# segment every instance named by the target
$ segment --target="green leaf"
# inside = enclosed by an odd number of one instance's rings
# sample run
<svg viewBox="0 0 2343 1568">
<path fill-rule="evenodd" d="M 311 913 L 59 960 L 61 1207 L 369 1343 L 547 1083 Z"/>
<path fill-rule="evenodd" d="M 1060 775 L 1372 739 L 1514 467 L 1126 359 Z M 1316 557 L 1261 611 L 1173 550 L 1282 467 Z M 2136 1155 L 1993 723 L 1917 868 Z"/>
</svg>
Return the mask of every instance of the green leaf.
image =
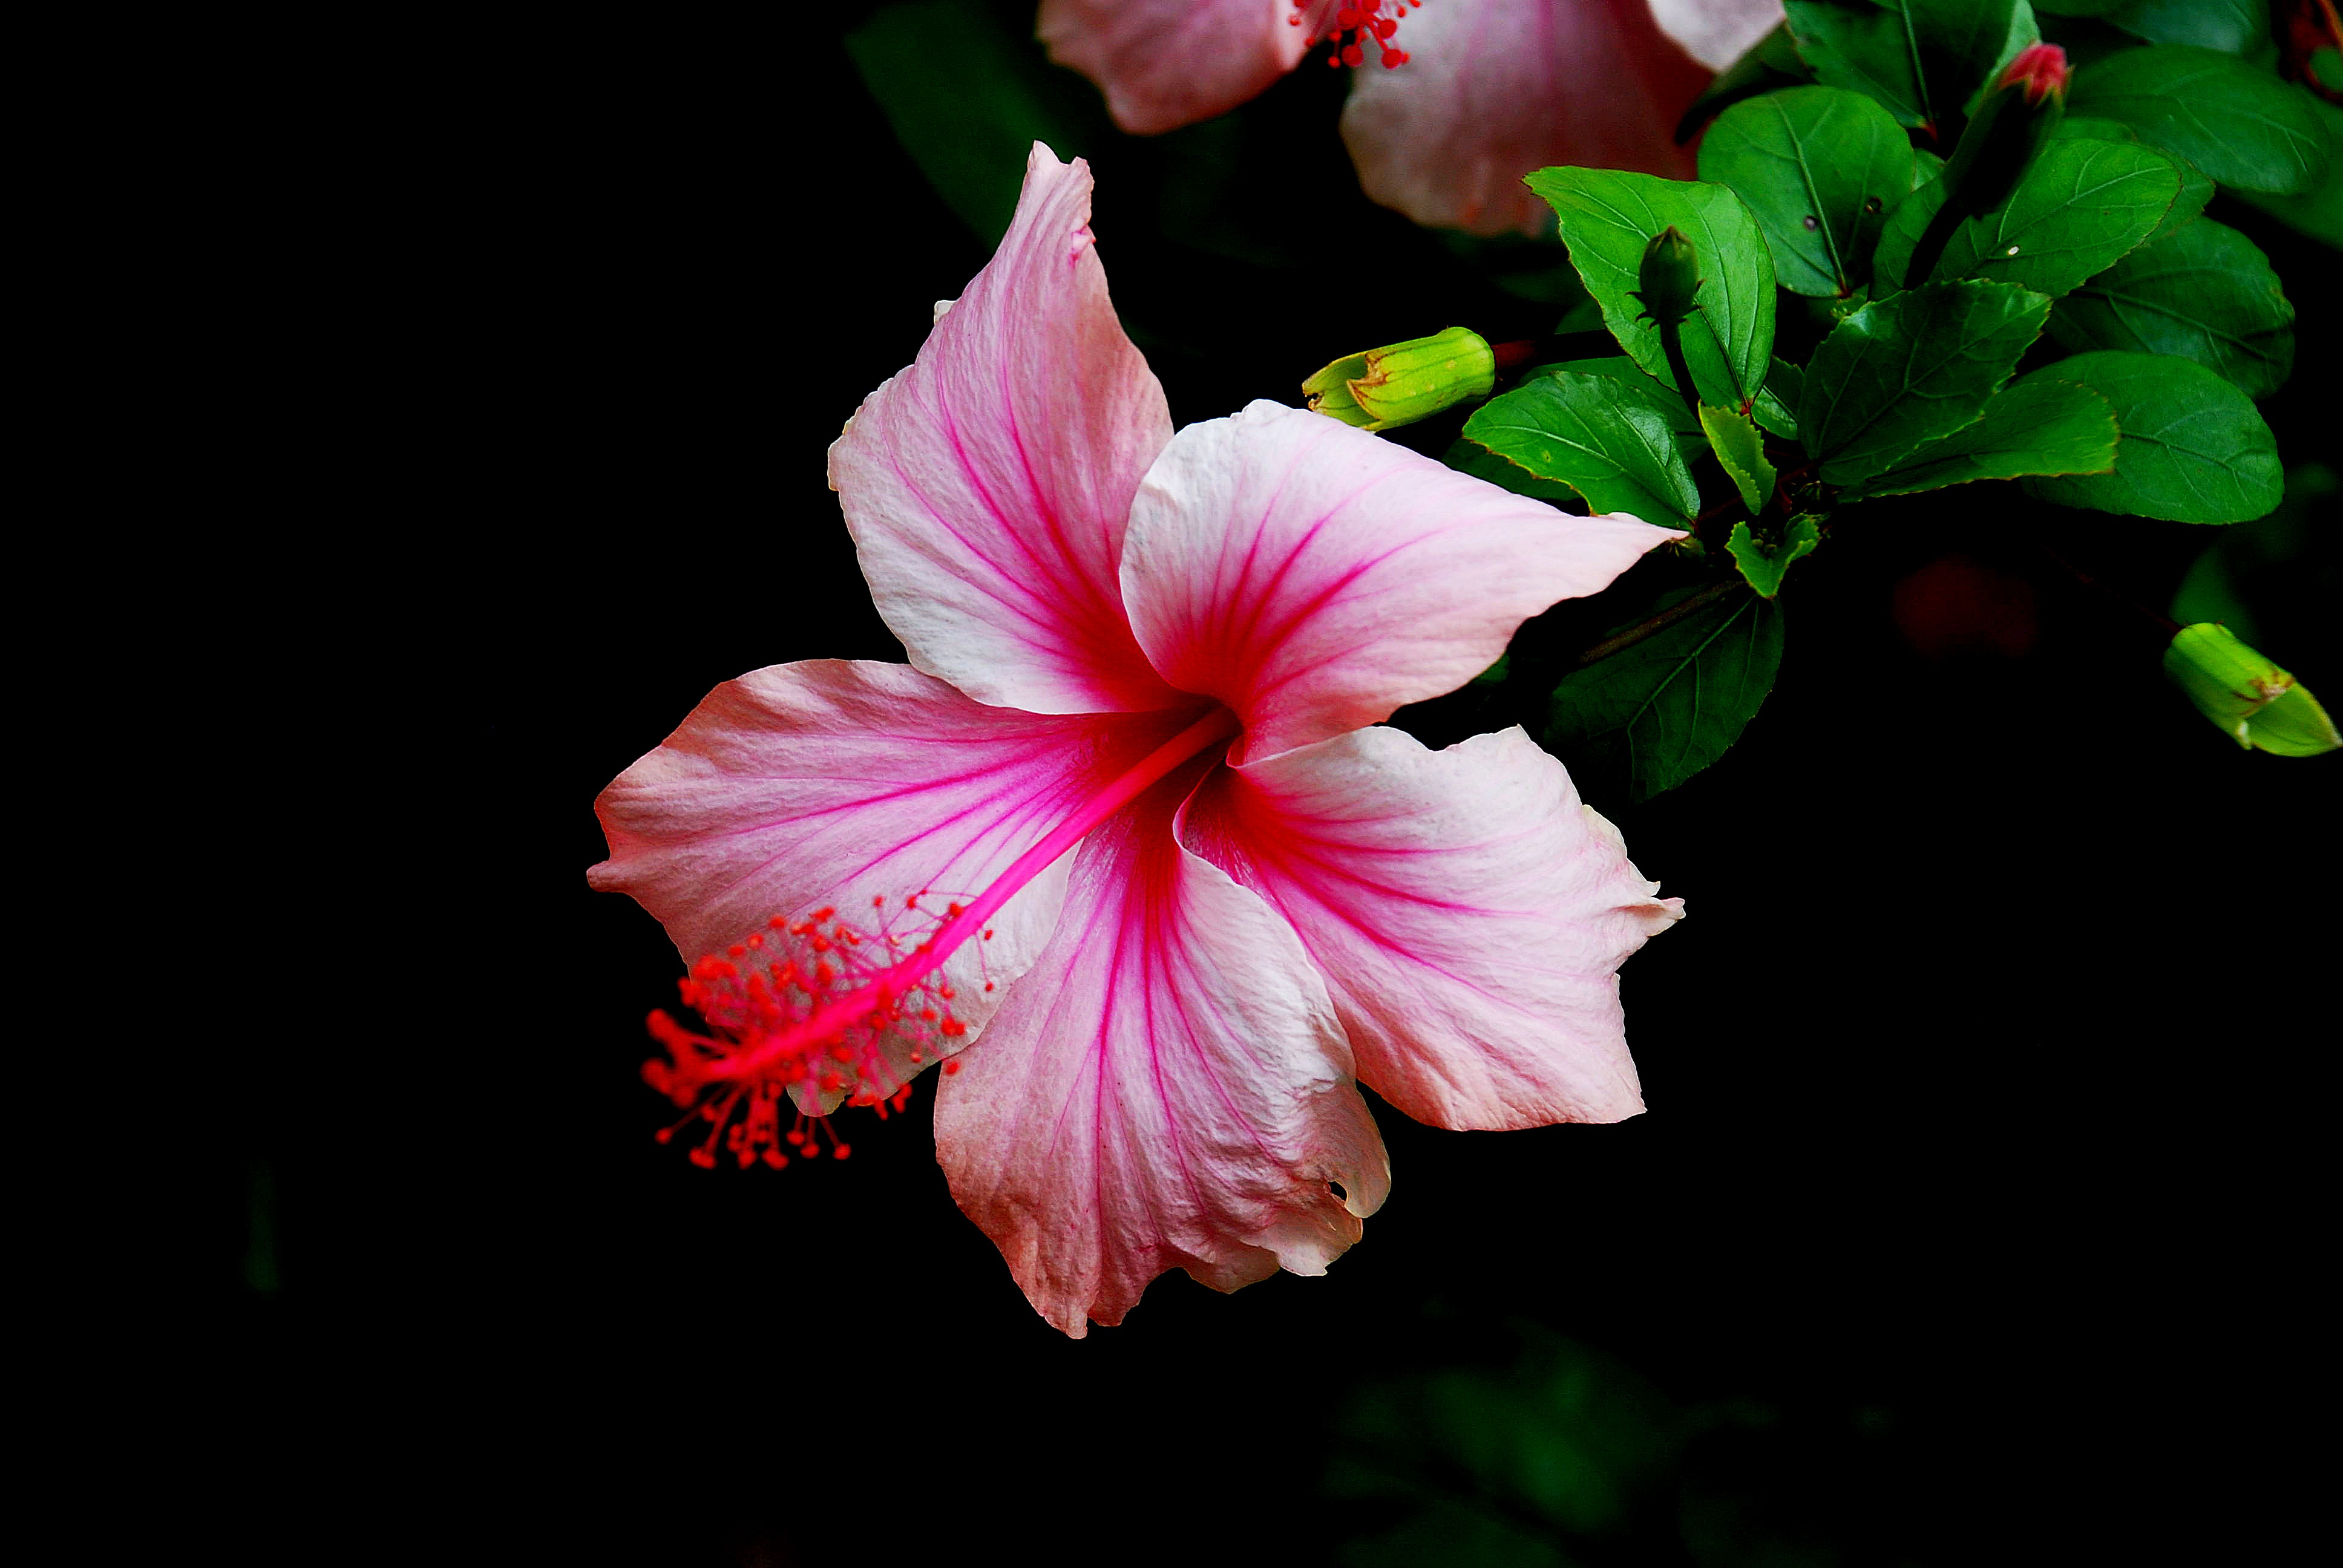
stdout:
<svg viewBox="0 0 2343 1568">
<path fill-rule="evenodd" d="M 1786 25 L 1777 25 L 1737 61 L 1717 75 L 1681 117 L 1674 130 L 1674 140 L 1680 145 L 1690 141 L 1699 126 L 1731 106 L 1757 95 L 1814 82 L 1813 72 L 1797 55 Z"/>
<path fill-rule="evenodd" d="M 1680 613 L 1659 630 L 1564 678 L 1553 694 L 1545 739 L 1546 746 L 1617 785 L 1632 802 L 1641 802 L 1684 781 L 1717 759 L 1736 740 L 1772 688 L 1782 657 L 1783 628 L 1779 605 L 1735 584 L 1704 590 L 1667 608 Z"/>
<path fill-rule="evenodd" d="M 2170 159 L 2146 146 L 2077 137 L 2051 140 L 2002 209 L 1966 220 L 1955 231 L 1933 275 L 1936 279 L 1975 277 L 2016 283 L 2054 297 L 2068 291 L 2142 243 L 2155 231 L 2180 192 L 2183 176 Z M 1918 238 L 1946 197 L 1941 180 L 1910 196 L 1895 214 L 1880 243 L 1875 264 L 1884 285 L 1902 279 Z"/>
<path fill-rule="evenodd" d="M 1977 422 L 1914 451 L 1891 469 L 1844 492 L 1841 500 L 1851 501 L 1914 492 L 1985 479 L 2107 473 L 2114 467 L 2119 433 L 2108 399 L 2081 384 L 2055 378 L 2061 367 L 2054 365 L 2017 380 L 1991 399 Z"/>
<path fill-rule="evenodd" d="M 2191 45 L 2235 55 L 2258 49 L 2269 41 L 2268 0 L 2127 0 L 2100 15 L 2116 26 L 2149 43 Z"/>
<path fill-rule="evenodd" d="M 1794 411 L 1803 392 L 1804 370 L 1775 357 L 1765 385 L 1755 403 L 1751 412 L 1760 427 L 1785 439 L 1796 440 L 1799 433 Z"/>
<path fill-rule="evenodd" d="M 2177 45 L 2159 45 L 2121 52 L 2076 71 L 2067 103 L 2075 114 L 2119 120 L 2137 130 L 2147 142 L 2187 159 L 2221 185 L 2270 194 L 2299 193 L 2318 187 L 2331 164 L 2328 138 L 2305 91 L 2224 54 Z"/>
<path fill-rule="evenodd" d="M 2056 342 L 2072 351 L 2103 348 L 2181 356 L 2219 372 L 2251 397 L 2264 397 L 2283 384 L 2293 367 L 2295 312 L 2262 251 L 2238 231 L 2202 217 L 2133 252 L 2057 303 L 2048 327 Z"/>
<path fill-rule="evenodd" d="M 2209 368 L 2176 357 L 2101 350 L 2076 356 L 2052 367 L 2059 379 L 2078 382 L 2105 396 L 2113 406 L 2121 435 L 2113 472 L 2100 476 L 2025 480 L 2030 493 L 2058 504 L 2170 520 L 2207 524 L 2248 521 L 2269 513 L 2282 498 L 2283 477 L 2271 433 L 2246 395 Z"/>
<path fill-rule="evenodd" d="M 2030 8 L 2021 0 L 1786 0 L 1787 21 L 1799 52 L 1825 85 L 1861 92 L 1875 99 L 1905 127 L 1932 126 L 1949 141 L 1956 125 L 1996 67 L 2039 36 Z"/>
<path fill-rule="evenodd" d="M 1539 478 L 1525 469 L 1495 454 L 1477 443 L 1460 437 L 1443 453 L 1442 461 L 1449 467 L 1496 485 L 1501 488 L 1560 506 L 1577 506 L 1583 504 L 1576 491 L 1558 482 Z"/>
<path fill-rule="evenodd" d="M 1048 65 L 1024 38 L 1007 29 L 981 0 L 918 0 L 883 7 L 844 36 L 846 51 L 903 148 L 953 211 L 988 245 L 998 241 L 1012 217 L 1032 144 L 1042 141 L 1062 158 L 1071 158 L 1109 138 L 1101 116 L 1071 94 L 1081 84 Z"/>
<path fill-rule="evenodd" d="M 1675 386 L 1657 327 L 1644 319 L 1634 298 L 1644 247 L 1649 238 L 1672 225 L 1694 244 L 1702 276 L 1698 313 L 1681 331 L 1684 352 L 1702 401 L 1739 406 L 1757 393 L 1768 365 L 1775 328 L 1775 290 L 1771 258 L 1756 221 L 1738 196 L 1722 185 L 1672 181 L 1629 172 L 1568 167 L 1534 171 L 1524 182 L 1555 209 L 1573 264 L 1601 308 L 1605 327 L 1647 374 L 1671 388 Z"/>
<path fill-rule="evenodd" d="M 1689 521 L 1699 510 L 1699 495 L 1665 422 L 1649 409 L 1620 395 L 1619 384 L 1604 377 L 1560 371 L 1539 377 L 1481 407 L 1465 424 L 1463 435 L 1537 477 L 1568 485 L 1597 513 L 1625 512 L 1666 526 Z"/>
<path fill-rule="evenodd" d="M 1596 376 L 1616 383 L 1623 397 L 1655 413 L 1677 434 L 1697 436 L 1702 428 L 1680 396 L 1646 375 L 1633 359 L 1624 355 L 1560 362 L 1536 367 L 1530 375 L 1547 375 L 1561 371 Z"/>
<path fill-rule="evenodd" d="M 2290 226 L 2330 246 L 2343 250 L 2343 157 L 2332 159 L 2325 180 L 2315 189 L 2294 196 L 2270 196 L 2237 190 L 2234 195 Z M 2331 147 L 2343 147 L 2343 108 L 2315 98 L 2310 101 L 2312 111 L 2326 131 Z M 2338 65 L 2333 79 L 2343 79 L 2343 65 Z"/>
<path fill-rule="evenodd" d="M 1762 438 L 1748 415 L 1704 404 L 1699 409 L 1699 422 L 1718 461 L 1752 512 L 1759 510 L 1773 489 L 1777 477 L 1774 467 L 1764 455 Z"/>
<path fill-rule="evenodd" d="M 1820 541 L 1819 520 L 1812 515 L 1801 514 L 1789 519 L 1779 545 L 1771 548 L 1758 542 L 1748 522 L 1736 522 L 1725 547 L 1750 588 L 1763 598 L 1770 600 L 1777 597 L 1782 578 L 1791 564 L 1817 548 Z"/>
<path fill-rule="evenodd" d="M 1730 187 L 1746 202 L 1765 235 L 1780 286 L 1806 296 L 1845 296 L 1870 279 L 1870 255 L 1888 209 L 1910 189 L 1913 162 L 1909 143 L 1892 117 L 1871 97 L 1839 88 L 1814 85 L 1774 93 L 1734 106 L 1710 128 L 1698 151 L 1701 178 Z"/>
<path fill-rule="evenodd" d="M 2150 242 L 2198 216 L 2216 190 L 2213 181 L 2188 161 L 2167 153 L 2182 179 L 2181 190 L 2151 237 Z M 2051 134 L 2054 140 L 2076 138 L 2119 142 L 2136 146 L 2147 145 L 2131 127 L 2115 120 L 2069 115 L 2064 117 Z"/>
<path fill-rule="evenodd" d="M 1923 444 L 1944 437 L 1975 421 L 2040 331 L 2052 303 L 2045 297 L 2008 283 L 1958 281 L 1932 283 L 1873 302 L 1841 323 L 1819 344 L 1807 367 L 1798 419 L 1804 446 L 1823 461 L 1821 477 L 1831 485 L 1853 485 L 1887 471 Z"/>
</svg>

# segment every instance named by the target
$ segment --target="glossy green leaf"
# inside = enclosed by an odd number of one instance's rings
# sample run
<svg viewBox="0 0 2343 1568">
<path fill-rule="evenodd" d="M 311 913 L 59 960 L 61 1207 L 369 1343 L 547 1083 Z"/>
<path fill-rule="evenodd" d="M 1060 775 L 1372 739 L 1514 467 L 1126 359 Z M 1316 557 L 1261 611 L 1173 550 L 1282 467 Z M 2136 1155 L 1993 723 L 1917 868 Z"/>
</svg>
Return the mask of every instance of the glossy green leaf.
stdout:
<svg viewBox="0 0 2343 1568">
<path fill-rule="evenodd" d="M 2015 283 L 2055 297 L 2075 287 L 2147 240 L 2179 195 L 2183 177 L 2171 159 L 2144 146 L 2085 138 L 2052 139 L 2003 208 L 1966 221 L 1955 231 L 1934 273 L 1935 279 L 1974 277 Z M 1903 278 L 1918 238 L 1946 197 L 1941 179 L 1909 196 L 1895 214 L 1879 245 L 1876 264 L 1883 288 Z"/>
<path fill-rule="evenodd" d="M 1933 125 L 1948 136 L 1995 68 L 2040 35 L 2026 0 L 1786 0 L 1787 22 L 1798 50 L 1823 84 L 1863 93 L 1879 102 L 1901 125 L 1911 127 Z"/>
<path fill-rule="evenodd" d="M 2217 189 L 2213 181 L 2194 165 L 2167 152 L 2181 177 L 2181 190 L 2151 236 L 2150 241 L 2186 224 L 2199 215 Z M 2096 117 L 2067 115 L 2052 133 L 2053 139 L 2093 139 L 2146 146 L 2137 132 L 2121 122 Z"/>
<path fill-rule="evenodd" d="M 2246 395 L 2211 369 L 2176 357 L 2102 350 L 2071 357 L 2052 367 L 2060 379 L 2079 382 L 2106 397 L 2113 406 L 2120 434 L 2115 469 L 2107 475 L 2024 480 L 2030 492 L 2058 504 L 2165 519 L 2206 524 L 2247 521 L 2268 514 L 2281 500 L 2283 474 L 2270 431 Z"/>
<path fill-rule="evenodd" d="M 2258 49 L 2269 41 L 2268 0 L 2126 0 L 2100 15 L 2112 25 L 2147 42 L 2194 45 L 2237 55 Z"/>
<path fill-rule="evenodd" d="M 1680 395 L 1647 376 L 1633 359 L 1624 355 L 1560 362 L 1538 367 L 1533 374 L 1552 374 L 1561 370 L 1600 377 L 1616 383 L 1622 397 L 1657 414 L 1677 435 L 1699 436 L 1700 426 Z"/>
<path fill-rule="evenodd" d="M 2329 142 L 2307 91 L 2224 54 L 2177 45 L 2159 45 L 2115 54 L 2075 72 L 2067 106 L 2077 115 L 2117 119 L 2135 128 L 2147 141 L 2190 161 L 2219 184 L 2272 195 L 2308 191 L 2321 184 L 2330 166 Z"/>
<path fill-rule="evenodd" d="M 1725 547 L 1751 589 L 1768 600 L 1778 596 L 1781 579 L 1791 564 L 1817 548 L 1821 537 L 1818 518 L 1802 513 L 1789 520 L 1778 543 L 1769 546 L 1757 539 L 1749 522 L 1735 522 Z"/>
<path fill-rule="evenodd" d="M 1846 490 L 1840 498 L 1849 501 L 1910 493 L 1985 479 L 2107 473 L 2114 467 L 2119 433 L 2113 409 L 2106 397 L 2078 383 L 2054 378 L 2060 367 L 2054 365 L 2011 384 L 1989 401 L 1978 421 L 1914 451 L 1887 471 Z"/>
<path fill-rule="evenodd" d="M 1539 477 L 1569 485 L 1598 513 L 1624 512 L 1664 526 L 1686 522 L 1699 511 L 1699 496 L 1666 423 L 1651 410 L 1621 396 L 1618 384 L 1605 377 L 1560 371 L 1539 377 L 1481 407 L 1465 424 L 1463 435 Z"/>
<path fill-rule="evenodd" d="M 1773 359 L 1766 384 L 1753 406 L 1752 415 L 1762 428 L 1792 441 L 1799 437 L 1795 412 L 1803 391 L 1804 370 L 1777 358 Z"/>
<path fill-rule="evenodd" d="M 1734 106 L 1709 130 L 1698 152 L 1701 178 L 1730 187 L 1747 204 L 1765 236 L 1779 286 L 1806 296 L 1845 296 L 1870 279 L 1870 256 L 1888 211 L 1910 188 L 1913 160 L 1908 140 L 1887 112 L 1867 95 L 1834 87 L 1810 86 L 1773 93 Z"/>
<path fill-rule="evenodd" d="M 1976 420 L 2042 328 L 2051 304 L 2047 297 L 2006 282 L 1958 281 L 1932 283 L 1873 302 L 1841 323 L 1821 342 L 1807 367 L 1798 419 L 1804 447 L 1823 460 L 1822 477 L 1832 484 L 1851 486 L 1890 470 L 1923 444 L 1944 437 Z"/>
<path fill-rule="evenodd" d="M 2313 190 L 2288 196 L 2271 196 L 2245 191 L 2236 191 L 2235 196 L 2302 233 L 2337 249 L 2343 249 L 2343 153 L 2330 159 L 2327 177 Z M 2309 102 L 2314 115 L 2322 125 L 2332 148 L 2343 149 L 2343 108 L 2315 98 Z M 2338 62 L 2334 76 L 2343 79 L 2343 62 Z"/>
<path fill-rule="evenodd" d="M 2294 364 L 2294 310 L 2263 253 L 2244 234 L 2202 217 L 2134 252 L 2058 302 L 2050 318 L 2051 336 L 2068 350 L 2115 349 L 2181 356 L 2215 369 L 2252 397 L 2266 397 L 2285 382 Z"/>
<path fill-rule="evenodd" d="M 1509 491 L 1572 508 L 1584 505 L 1580 496 L 1565 485 L 1541 478 L 1473 441 L 1460 437 L 1443 453 L 1442 461 L 1453 469 L 1481 478 Z"/>
<path fill-rule="evenodd" d="M 1091 150 L 1111 133 L 1101 117 L 1071 90 L 1081 85 L 1051 67 L 980 0 L 912 0 L 880 9 L 844 36 L 846 51 L 903 148 L 955 213 L 989 245 L 1005 233 L 1018 199 L 1032 143 L 1044 142 L 1062 159 Z"/>
<path fill-rule="evenodd" d="M 1783 626 L 1778 602 L 1759 598 L 1736 582 L 1720 592 L 1711 588 L 1668 608 L 1680 613 L 1659 630 L 1564 678 L 1553 695 L 1544 742 L 1579 771 L 1592 773 L 1637 803 L 1675 787 L 1717 759 L 1739 737 L 1771 689 L 1782 658 Z"/>
<path fill-rule="evenodd" d="M 1630 296 L 1638 289 L 1643 254 L 1649 238 L 1673 225 L 1694 244 L 1704 280 L 1697 295 L 1700 310 L 1682 329 L 1683 349 L 1702 401 L 1742 405 L 1762 387 L 1773 344 L 1776 295 L 1771 257 L 1757 222 L 1739 197 L 1722 185 L 1673 181 L 1622 171 L 1564 167 L 1534 171 L 1524 183 L 1554 208 L 1574 266 L 1602 310 L 1604 324 L 1645 372 L 1671 388 L 1675 386 L 1657 327 L 1639 318 L 1643 307 Z"/>
<path fill-rule="evenodd" d="M 1719 464 L 1735 485 L 1745 504 L 1754 512 L 1759 509 L 1775 487 L 1777 473 L 1764 453 L 1762 437 L 1748 415 L 1704 404 L 1699 410 L 1699 422 Z"/>
</svg>

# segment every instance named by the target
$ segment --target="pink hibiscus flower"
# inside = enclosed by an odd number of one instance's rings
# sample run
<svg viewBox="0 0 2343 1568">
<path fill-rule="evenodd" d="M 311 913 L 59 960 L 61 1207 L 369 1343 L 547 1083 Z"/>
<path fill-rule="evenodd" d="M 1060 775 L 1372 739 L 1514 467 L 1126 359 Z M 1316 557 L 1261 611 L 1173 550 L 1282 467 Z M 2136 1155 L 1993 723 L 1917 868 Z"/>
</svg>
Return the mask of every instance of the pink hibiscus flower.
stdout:
<svg viewBox="0 0 2343 1568">
<path fill-rule="evenodd" d="M 1157 134 L 1225 112 L 1250 99 L 1293 67 L 1331 32 L 1341 59 L 1362 66 L 1341 122 L 1366 194 L 1418 222 L 1487 234 L 1537 231 L 1546 209 L 1518 185 L 1527 172 L 1556 165 L 1624 168 L 1671 177 L 1692 178 L 1693 155 L 1672 140 L 1674 124 L 1715 72 L 1734 61 L 1782 19 L 1778 0 L 1042 0 L 1038 29 L 1053 59 L 1085 74 L 1102 89 L 1118 125 L 1133 134 Z"/>
<path fill-rule="evenodd" d="M 940 319 L 914 364 L 868 397 L 831 450 L 831 477 L 877 603 L 912 663 L 812 661 L 766 668 L 723 685 L 598 799 L 611 850 L 591 882 L 637 897 L 696 963 L 688 988 L 709 1030 L 657 1025 L 673 1057 L 650 1076 L 715 1124 L 738 1159 L 787 1162 L 778 1104 L 900 1103 L 910 1078 L 940 1060 L 937 1149 L 958 1203 L 998 1244 L 1036 1309 L 1071 1336 L 1121 1319 L 1151 1279 L 1175 1266 L 1223 1291 L 1284 1269 L 1315 1274 L 1355 1241 L 1388 1188 L 1386 1159 L 1354 1076 L 1413 1117 L 1454 1129 L 1617 1120 L 1642 1109 L 1616 993 L 1620 961 L 1682 912 L 1630 865 L 1615 829 L 1578 801 L 1562 768 L 1517 729 L 1434 752 L 1380 722 L 1400 706 L 1451 690 L 1494 660 L 1521 620 L 1563 598 L 1594 593 L 1671 533 L 1624 516 L 1570 518 L 1318 415 L 1266 403 L 1172 434 L 1161 389 L 1116 322 L 1089 227 L 1091 177 L 1036 146 L 1016 216 L 994 258 Z M 739 568 L 787 575 L 786 552 Z"/>
</svg>

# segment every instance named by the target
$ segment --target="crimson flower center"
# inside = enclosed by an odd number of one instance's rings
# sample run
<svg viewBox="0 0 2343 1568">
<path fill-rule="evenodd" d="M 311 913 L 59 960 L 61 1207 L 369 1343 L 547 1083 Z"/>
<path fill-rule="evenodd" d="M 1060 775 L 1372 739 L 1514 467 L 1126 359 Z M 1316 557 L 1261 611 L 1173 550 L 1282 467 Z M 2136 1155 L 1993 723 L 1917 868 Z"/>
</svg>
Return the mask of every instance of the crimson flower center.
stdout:
<svg viewBox="0 0 2343 1568">
<path fill-rule="evenodd" d="M 712 1127 L 707 1141 L 691 1152 L 695 1163 L 712 1167 L 721 1140 L 742 1164 L 787 1165 L 784 1142 L 813 1154 L 824 1118 L 800 1111 L 788 1134 L 779 1132 L 779 1103 L 785 1093 L 899 1111 L 909 1100 L 908 1078 L 931 1060 L 956 1072 L 951 1056 L 967 1032 L 943 966 L 968 941 L 990 940 L 988 921 L 1015 895 L 1115 812 L 1188 761 L 1235 738 L 1242 727 L 1232 712 L 1218 704 L 1093 792 L 989 884 L 968 898 L 949 897 L 939 913 L 933 890 L 922 888 L 890 909 L 884 895 L 872 899 L 870 920 L 857 924 L 829 904 L 798 916 L 776 913 L 763 929 L 694 963 L 679 984 L 682 1000 L 704 1019 L 708 1032 L 691 1031 L 662 1010 L 650 1014 L 649 1030 L 669 1055 L 645 1063 L 646 1081 Z M 845 1158 L 849 1147 L 830 1134 L 835 1157 Z"/>
</svg>

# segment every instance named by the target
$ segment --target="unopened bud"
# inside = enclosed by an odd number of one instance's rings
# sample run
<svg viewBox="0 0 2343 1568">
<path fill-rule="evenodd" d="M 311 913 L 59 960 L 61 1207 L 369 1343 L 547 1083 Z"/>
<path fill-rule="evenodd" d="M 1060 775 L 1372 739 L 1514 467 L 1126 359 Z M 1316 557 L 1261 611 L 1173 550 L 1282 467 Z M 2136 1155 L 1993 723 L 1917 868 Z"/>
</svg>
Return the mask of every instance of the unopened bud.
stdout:
<svg viewBox="0 0 2343 1568">
<path fill-rule="evenodd" d="M 1986 95 L 1947 163 L 1944 176 L 1949 203 L 1967 216 L 1989 212 L 2005 203 L 2062 117 L 2069 70 L 2061 46 L 2039 43 L 2023 51 L 2004 71 Z"/>
<path fill-rule="evenodd" d="M 2186 626 L 2174 638 L 2164 657 L 2164 668 L 2203 714 L 2244 747 L 2283 756 L 2310 756 L 2343 748 L 2343 738 L 2318 702 L 2289 675 L 2217 622 Z"/>
<path fill-rule="evenodd" d="M 1639 268 L 1639 290 L 1631 295 L 1643 306 L 1643 317 L 1662 327 L 1679 326 L 1696 306 L 1694 297 L 1703 281 L 1696 247 L 1673 224 L 1648 241 Z"/>
<path fill-rule="evenodd" d="M 1462 327 L 1450 327 L 1437 334 L 1350 356 L 1332 363 L 1302 383 L 1308 407 L 1358 427 L 1375 430 L 1417 422 L 1458 404 L 1486 397 L 1494 389 L 1495 358 L 1490 345 L 1478 335 Z"/>
</svg>

